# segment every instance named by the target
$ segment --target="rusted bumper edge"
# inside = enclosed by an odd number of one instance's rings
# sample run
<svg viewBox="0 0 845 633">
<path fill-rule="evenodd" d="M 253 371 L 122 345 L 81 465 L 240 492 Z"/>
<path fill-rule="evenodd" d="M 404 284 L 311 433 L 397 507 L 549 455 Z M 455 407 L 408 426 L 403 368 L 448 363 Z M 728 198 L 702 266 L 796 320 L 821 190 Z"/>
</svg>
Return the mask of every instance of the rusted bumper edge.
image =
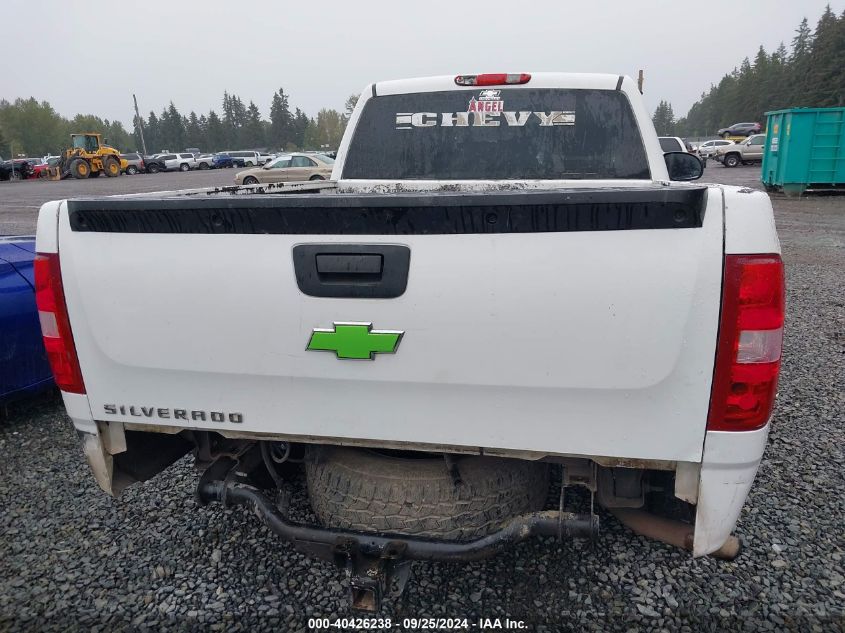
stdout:
<svg viewBox="0 0 845 633">
<path fill-rule="evenodd" d="M 119 495 L 120 491 L 114 489 L 113 484 L 114 463 L 113 456 L 106 451 L 98 433 L 90 433 L 78 431 L 82 445 L 83 453 L 87 461 L 97 483 L 103 491 L 113 496 Z"/>
<path fill-rule="evenodd" d="M 114 422 L 97 422 L 93 433 L 79 430 L 84 454 L 95 478 L 102 490 L 116 497 L 129 485 L 147 480 L 161 472 L 193 449 L 193 444 L 181 435 L 149 433 L 139 433 L 126 431 L 123 424 Z"/>
<path fill-rule="evenodd" d="M 419 560 L 444 562 L 473 561 L 489 558 L 511 546 L 537 536 L 558 536 L 562 538 L 594 538 L 598 531 L 598 517 L 557 511 L 535 512 L 515 517 L 496 532 L 470 542 L 457 542 L 402 535 L 373 534 L 313 526 L 289 521 L 277 508 L 272 501 L 257 489 L 240 483 L 221 481 L 201 481 L 197 490 L 197 497 L 201 504 L 219 502 L 225 505 L 244 505 L 254 513 L 279 537 L 290 542 L 299 550 L 310 555 L 339 563 L 346 558 L 358 555 L 389 560 Z"/>
<path fill-rule="evenodd" d="M 121 425 L 107 424 L 98 425 L 95 433 L 91 433 L 77 430 L 82 444 L 83 453 L 98 484 L 103 491 L 115 497 L 119 495 L 132 481 L 121 476 L 115 465 L 114 455 L 127 451 L 125 436 Z"/>
<path fill-rule="evenodd" d="M 62 397 L 66 412 L 71 421 L 81 441 L 83 453 L 100 488 L 105 492 L 116 497 L 129 482 L 115 481 L 115 463 L 114 456 L 127 451 L 126 437 L 123 423 L 98 422 L 93 419 L 87 395 L 62 392 Z"/>
</svg>

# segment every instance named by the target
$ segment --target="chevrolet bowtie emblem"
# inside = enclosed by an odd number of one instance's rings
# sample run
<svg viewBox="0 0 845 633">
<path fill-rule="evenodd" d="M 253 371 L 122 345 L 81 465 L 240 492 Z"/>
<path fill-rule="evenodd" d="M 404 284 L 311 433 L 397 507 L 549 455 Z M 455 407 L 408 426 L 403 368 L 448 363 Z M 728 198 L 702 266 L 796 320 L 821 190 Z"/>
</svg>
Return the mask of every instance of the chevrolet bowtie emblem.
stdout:
<svg viewBox="0 0 845 633">
<path fill-rule="evenodd" d="M 308 351 L 333 351 L 339 359 L 366 359 L 373 360 L 376 353 L 395 353 L 404 332 L 388 330 L 372 330 L 372 323 L 335 322 L 333 329 L 314 328 L 306 349 Z"/>
</svg>

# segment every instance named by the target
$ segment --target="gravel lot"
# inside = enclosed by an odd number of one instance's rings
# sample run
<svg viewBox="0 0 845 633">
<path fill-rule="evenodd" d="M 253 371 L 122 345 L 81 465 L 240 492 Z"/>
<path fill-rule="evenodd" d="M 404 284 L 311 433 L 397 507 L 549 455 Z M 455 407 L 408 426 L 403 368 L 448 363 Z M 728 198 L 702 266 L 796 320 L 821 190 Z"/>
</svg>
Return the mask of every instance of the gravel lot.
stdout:
<svg viewBox="0 0 845 633">
<path fill-rule="evenodd" d="M 86 180 L 69 179 L 60 181 L 31 180 L 16 182 L 0 181 L 0 235 L 11 235 L 34 234 L 35 222 L 39 208 L 44 202 L 75 197 L 98 196 L 229 185 L 234 185 L 234 177 L 241 169 L 216 169 L 185 172 L 162 172 L 155 174 L 124 175 L 117 178 L 100 177 Z"/>
<path fill-rule="evenodd" d="M 669 547 L 634 536 L 608 515 L 602 515 L 602 536 L 593 549 L 581 543 L 559 545 L 551 541 L 524 544 L 491 561 L 464 565 L 417 564 L 405 604 L 389 603 L 383 616 L 505 618 L 524 620 L 527 630 L 712 631 L 845 631 L 845 480 L 843 458 L 845 264 L 845 197 L 807 196 L 799 200 L 774 197 L 788 275 L 788 321 L 777 416 L 762 467 L 737 529 L 747 548 L 734 563 L 692 558 Z M 50 397 L 14 406 L 0 426 L 0 506 L 0 630 L 249 630 L 304 631 L 309 617 L 348 616 L 344 579 L 332 566 L 302 556 L 258 526 L 256 518 L 239 509 L 198 508 L 192 496 L 196 478 L 187 459 L 145 484 L 129 488 L 118 501 L 101 494 L 85 464 L 74 432 L 58 400 Z M 61 196 L 112 192 L 112 186 L 147 190 L 229 183 L 234 173 L 230 171 L 159 175 L 75 183 L 0 183 L 0 232 L 31 232 L 40 202 Z M 757 187 L 758 169 L 709 167 L 705 179 Z M 69 195 L 65 186 L 85 189 Z"/>
</svg>

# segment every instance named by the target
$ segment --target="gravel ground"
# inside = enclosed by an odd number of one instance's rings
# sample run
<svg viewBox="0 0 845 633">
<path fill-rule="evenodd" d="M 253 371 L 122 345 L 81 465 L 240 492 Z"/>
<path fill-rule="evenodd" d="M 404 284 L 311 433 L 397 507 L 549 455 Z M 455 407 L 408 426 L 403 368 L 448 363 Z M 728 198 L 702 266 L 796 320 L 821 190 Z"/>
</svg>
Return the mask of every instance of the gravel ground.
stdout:
<svg viewBox="0 0 845 633">
<path fill-rule="evenodd" d="M 736 530 L 747 548 L 735 562 L 691 558 L 678 550 L 634 536 L 608 515 L 602 515 L 602 536 L 592 549 L 584 543 L 558 544 L 550 540 L 525 543 L 491 561 L 462 565 L 417 564 L 405 603 L 388 602 L 383 614 L 397 621 L 404 617 L 508 618 L 525 621 L 526 631 L 669 631 L 845 631 L 845 503 L 843 470 L 844 348 L 845 197 L 806 197 L 800 200 L 774 198 L 788 275 L 788 319 L 777 417 L 761 469 Z M 343 576 L 329 565 L 303 556 L 276 540 L 242 509 L 198 508 L 192 495 L 196 477 L 187 459 L 145 484 L 130 488 L 116 501 L 99 492 L 82 457 L 74 431 L 55 397 L 14 405 L 0 428 L 0 507 L 0 630 L 252 630 L 305 631 L 309 617 L 348 617 Z M 710 167 L 706 178 L 754 186 L 757 170 Z M 301 482 L 293 504 L 305 502 Z"/>
</svg>

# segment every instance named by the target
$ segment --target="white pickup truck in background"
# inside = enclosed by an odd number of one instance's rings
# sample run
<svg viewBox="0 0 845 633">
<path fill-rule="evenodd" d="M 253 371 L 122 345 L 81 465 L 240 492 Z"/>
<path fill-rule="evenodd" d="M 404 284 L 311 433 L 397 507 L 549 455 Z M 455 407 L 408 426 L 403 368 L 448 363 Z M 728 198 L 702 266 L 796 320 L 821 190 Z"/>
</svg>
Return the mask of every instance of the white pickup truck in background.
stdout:
<svg viewBox="0 0 845 633">
<path fill-rule="evenodd" d="M 339 150 L 331 181 L 49 202 L 38 219 L 36 272 L 37 298 L 46 347 L 67 408 L 99 485 L 110 494 L 153 476 L 189 452 L 203 471 L 197 490 L 199 501 L 249 505 L 277 534 L 297 547 L 350 568 L 353 606 L 373 610 L 395 577 L 402 584 L 407 560 L 474 561 L 533 535 L 594 536 L 599 522 L 592 505 L 570 513 L 564 491 L 576 486 L 632 529 L 705 555 L 735 556 L 739 542 L 731 536 L 765 447 L 779 374 L 784 307 L 783 269 L 770 201 L 765 194 L 735 187 L 675 182 L 700 177 L 702 165 L 693 154 L 663 153 L 634 81 L 620 76 L 541 73 L 454 76 L 382 82 L 368 86 L 357 103 Z M 294 523 L 278 499 L 295 470 L 303 468 L 317 524 Z"/>
</svg>

